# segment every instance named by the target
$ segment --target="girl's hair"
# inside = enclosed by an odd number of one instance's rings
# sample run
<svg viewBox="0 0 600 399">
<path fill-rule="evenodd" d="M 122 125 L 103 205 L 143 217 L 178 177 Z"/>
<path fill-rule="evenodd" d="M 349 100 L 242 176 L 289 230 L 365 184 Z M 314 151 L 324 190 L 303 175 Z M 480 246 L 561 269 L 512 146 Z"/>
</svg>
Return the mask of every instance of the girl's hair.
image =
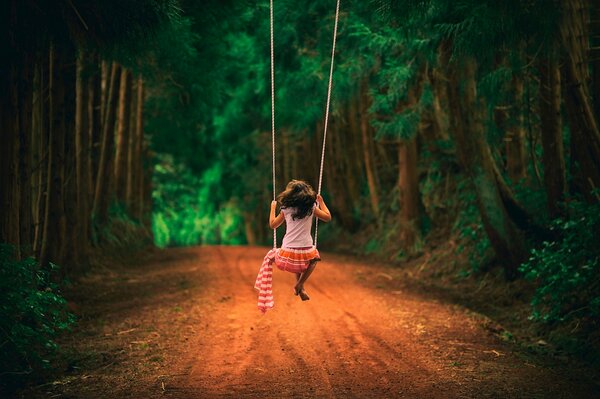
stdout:
<svg viewBox="0 0 600 399">
<path fill-rule="evenodd" d="M 307 183 L 301 180 L 291 180 L 287 185 L 285 190 L 278 195 L 277 200 L 282 208 L 296 208 L 296 212 L 292 215 L 292 219 L 302 219 L 311 213 L 316 200 L 316 193 L 312 187 Z"/>
</svg>

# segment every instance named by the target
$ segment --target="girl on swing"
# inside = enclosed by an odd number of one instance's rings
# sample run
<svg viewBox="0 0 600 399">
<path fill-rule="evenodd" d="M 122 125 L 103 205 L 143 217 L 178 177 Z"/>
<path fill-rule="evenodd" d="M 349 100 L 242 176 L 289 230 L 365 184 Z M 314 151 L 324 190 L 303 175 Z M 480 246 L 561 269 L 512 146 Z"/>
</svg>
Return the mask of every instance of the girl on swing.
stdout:
<svg viewBox="0 0 600 399">
<path fill-rule="evenodd" d="M 322 197 L 316 193 L 308 183 L 300 180 L 292 180 L 287 185 L 285 190 L 278 195 L 277 200 L 272 201 L 270 212 L 269 224 L 272 229 L 277 229 L 285 220 L 286 226 L 286 231 L 281 247 L 275 255 L 275 263 L 280 270 L 295 273 L 297 281 L 293 293 L 305 301 L 310 299 L 304 288 L 304 284 L 314 270 L 317 261 L 321 261 L 319 252 L 313 245 L 313 240 L 311 234 L 312 223 L 315 216 L 325 222 L 331 221 L 331 215 Z M 276 209 L 278 203 L 280 207 L 280 212 L 276 217 Z"/>
</svg>

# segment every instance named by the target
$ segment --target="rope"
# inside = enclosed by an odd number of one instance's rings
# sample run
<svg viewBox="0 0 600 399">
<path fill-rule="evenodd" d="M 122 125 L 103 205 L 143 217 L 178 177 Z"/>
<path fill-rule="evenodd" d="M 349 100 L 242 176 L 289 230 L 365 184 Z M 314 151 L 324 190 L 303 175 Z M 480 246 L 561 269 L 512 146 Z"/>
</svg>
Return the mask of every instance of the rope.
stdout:
<svg viewBox="0 0 600 399">
<path fill-rule="evenodd" d="M 272 156 L 273 200 L 276 200 L 276 165 L 275 142 L 275 95 L 274 60 L 274 46 L 273 23 L 273 0 L 270 0 L 270 61 L 271 89 L 271 122 L 272 144 Z M 273 231 L 273 248 L 277 248 L 277 242 L 276 227 Z"/>
<path fill-rule="evenodd" d="M 273 182 L 273 200 L 276 200 L 276 165 L 275 142 L 275 89 L 274 66 L 274 46 L 273 23 L 273 0 L 270 0 L 270 45 L 271 101 L 271 122 L 272 144 L 272 160 Z M 335 18 L 331 60 L 326 105 L 322 151 L 321 155 L 318 186 L 318 194 L 321 193 L 324 163 L 330 104 L 336 42 L 339 14 L 340 0 L 337 0 Z M 314 246 L 317 247 L 318 227 L 318 217 L 315 223 L 315 229 Z M 273 248 L 277 247 L 276 229 L 273 229 Z"/>
<path fill-rule="evenodd" d="M 324 129 L 322 149 L 319 174 L 318 194 L 321 194 L 322 182 L 326 144 L 328 124 L 330 104 L 331 95 L 335 53 L 337 32 L 338 22 L 339 16 L 340 0 L 337 0 L 335 18 L 332 49 L 330 68 L 329 80 L 327 96 L 325 117 L 324 124 Z M 316 218 L 315 227 L 314 246 L 317 247 L 318 231 L 318 218 Z"/>
</svg>

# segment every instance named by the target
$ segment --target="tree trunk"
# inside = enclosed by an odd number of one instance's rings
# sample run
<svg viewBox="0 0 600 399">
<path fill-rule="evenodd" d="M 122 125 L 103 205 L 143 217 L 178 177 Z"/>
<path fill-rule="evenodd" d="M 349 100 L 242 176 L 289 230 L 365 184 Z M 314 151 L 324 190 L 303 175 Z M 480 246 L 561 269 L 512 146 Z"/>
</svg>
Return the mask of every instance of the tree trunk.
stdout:
<svg viewBox="0 0 600 399">
<path fill-rule="evenodd" d="M 125 202 L 127 178 L 127 161 L 130 130 L 129 127 L 131 99 L 131 74 L 127 69 L 122 68 L 121 73 L 118 108 L 116 146 L 114 169 L 115 189 L 116 199 L 121 203 Z"/>
<path fill-rule="evenodd" d="M 560 26 L 560 35 L 566 58 L 563 66 L 564 70 L 565 107 L 571 131 L 572 174 L 575 189 L 592 201 L 596 197 L 590 193 L 592 189 L 600 188 L 600 132 L 598 128 L 598 122 L 595 117 L 589 91 L 589 65 L 587 57 L 589 50 L 589 36 L 587 30 L 589 23 L 589 11 L 586 3 L 582 0 L 567 0 L 564 4 L 563 14 Z"/>
<path fill-rule="evenodd" d="M 31 132 L 31 163 L 32 167 L 31 180 L 31 207 L 33 227 L 33 244 L 32 251 L 37 258 L 39 258 L 39 254 L 41 234 L 43 219 L 43 201 L 45 189 L 45 172 L 47 169 L 47 142 L 45 116 L 45 110 L 46 96 L 44 96 L 46 79 L 46 65 L 42 60 L 38 60 L 35 65 L 35 69 L 33 81 L 32 113 L 31 116 L 32 123 Z"/>
<path fill-rule="evenodd" d="M 142 220 L 144 211 L 144 198 L 143 194 L 144 190 L 144 172 L 145 170 L 143 154 L 144 156 L 144 144 L 143 115 L 144 93 L 142 76 L 139 76 L 137 82 L 136 118 L 135 134 L 136 138 L 135 173 L 135 184 L 133 197 L 134 211 L 134 215 L 137 220 Z"/>
<path fill-rule="evenodd" d="M 244 222 L 246 241 L 248 245 L 252 246 L 257 245 L 256 233 L 254 233 L 254 229 L 257 225 L 252 212 L 244 212 Z"/>
<path fill-rule="evenodd" d="M 418 230 L 417 223 L 419 216 L 419 185 L 417 167 L 417 142 L 415 136 L 412 139 L 400 142 L 398 146 L 398 154 L 399 168 L 398 184 L 400 195 L 402 230 L 401 239 L 404 246 L 409 247 L 414 244 Z"/>
<path fill-rule="evenodd" d="M 328 144 L 326 150 L 326 163 L 331 163 L 335 171 L 336 179 L 327 179 L 327 183 L 323 179 L 323 187 L 329 187 L 333 188 L 336 194 L 334 198 L 334 207 L 336 207 L 339 213 L 339 218 L 342 225 L 350 231 L 354 231 L 356 224 L 354 218 L 354 214 L 351 201 L 348 200 L 349 198 L 347 182 L 346 165 L 344 161 L 344 151 L 345 147 L 342 139 L 340 135 L 340 130 L 339 121 L 335 120 L 330 120 L 328 136 Z"/>
<path fill-rule="evenodd" d="M 137 134 L 136 130 L 137 104 L 137 78 L 134 82 L 133 76 L 131 76 L 132 81 L 131 86 L 130 105 L 129 132 L 128 137 L 129 139 L 128 146 L 126 174 L 125 203 L 127 204 L 127 213 L 134 216 L 134 201 L 133 196 L 135 184 L 136 160 L 136 156 Z"/>
<path fill-rule="evenodd" d="M 40 264 L 45 268 L 49 262 L 62 263 L 60 256 L 60 244 L 64 236 L 62 227 L 64 223 L 65 214 L 64 209 L 63 171 L 64 165 L 64 129 L 62 125 L 63 121 L 62 112 L 64 112 L 64 86 L 62 70 L 63 60 L 59 53 L 52 47 L 49 52 L 49 92 L 48 113 L 49 123 L 48 128 L 49 146 L 46 199 L 40 258 Z"/>
<path fill-rule="evenodd" d="M 564 201 L 567 190 L 566 172 L 562 131 L 560 76 L 560 71 L 556 59 L 548 58 L 540 61 L 539 65 L 540 75 L 539 103 L 540 111 L 540 119 L 543 154 L 544 180 L 548 209 L 551 217 L 555 218 L 561 215 L 560 203 Z"/>
<path fill-rule="evenodd" d="M 593 99 L 595 119 L 600 123 L 600 4 L 596 1 L 591 3 L 590 15 L 591 13 L 590 22 L 590 37 L 591 43 L 589 57 L 591 61 L 592 78 L 591 89 L 591 94 Z"/>
<path fill-rule="evenodd" d="M 75 53 L 66 55 L 61 69 L 64 95 L 64 106 L 61 113 L 62 119 L 61 126 L 64 131 L 64 148 L 65 154 L 63 171 L 64 193 L 64 205 L 65 214 L 61 247 L 61 256 L 66 272 L 72 272 L 81 268 L 81 260 L 79 243 L 79 223 L 78 219 L 79 213 L 77 188 L 76 145 L 77 138 L 75 129 L 76 125 L 76 91 L 77 69 L 77 57 Z"/>
<path fill-rule="evenodd" d="M 92 204 L 94 200 L 97 177 L 99 166 L 102 141 L 103 112 L 102 71 L 97 53 L 90 57 L 90 67 L 92 70 L 88 82 L 88 121 L 88 130 L 89 150 L 90 154 L 89 159 L 89 203 Z"/>
<path fill-rule="evenodd" d="M 435 94 L 433 97 L 432 106 L 432 117 L 435 127 L 436 134 L 440 140 L 449 140 L 449 122 L 447 112 L 449 108 L 448 99 L 447 86 L 445 83 L 446 78 L 438 68 L 431 68 L 429 75 L 429 79 L 433 90 Z"/>
<path fill-rule="evenodd" d="M 11 244 L 15 246 L 16 256 L 20 258 L 20 222 L 19 197 L 20 193 L 19 182 L 19 146 L 20 142 L 19 127 L 19 112 L 18 114 L 20 81 L 18 63 L 14 62 L 7 66 L 7 70 L 2 69 L 2 95 L 0 107 L 0 139 L 2 144 L 0 151 L 0 174 L 1 178 L 0 185 L 0 242 Z"/>
<path fill-rule="evenodd" d="M 102 137 L 102 144 L 95 191 L 93 210 L 96 225 L 100 227 L 106 223 L 108 216 L 108 211 L 109 203 L 113 195 L 112 184 L 113 171 L 112 171 L 115 134 L 114 130 L 115 126 L 115 118 L 118 95 L 119 80 L 118 76 L 119 72 L 119 64 L 113 63 L 111 69 L 110 78 L 107 97 L 108 101 L 105 107 L 105 117 L 103 122 Z"/>
<path fill-rule="evenodd" d="M 406 248 L 411 247 L 415 242 L 419 233 L 417 222 L 420 216 L 419 203 L 420 205 L 417 160 L 417 137 L 424 129 L 423 115 L 421 115 L 420 121 L 418 127 L 411 138 L 401 138 L 398 147 L 398 183 L 401 211 L 400 215 L 401 227 L 401 234 L 400 238 Z M 416 80 L 407 93 L 407 101 L 403 104 L 399 104 L 398 112 L 404 107 L 408 108 L 417 106 L 420 97 L 422 92 L 423 82 L 426 75 L 424 68 L 418 75 Z"/>
<path fill-rule="evenodd" d="M 109 93 L 111 85 L 110 81 L 113 67 L 114 67 L 114 63 L 109 63 L 106 61 L 100 61 L 99 59 L 100 63 L 100 81 L 101 105 L 100 109 L 102 122 L 103 124 L 106 117 L 106 113 L 107 105 L 109 101 Z"/>
<path fill-rule="evenodd" d="M 501 197 L 494 172 L 494 161 L 485 138 L 483 119 L 484 108 L 477 96 L 476 89 L 476 65 L 474 59 L 467 59 L 460 70 L 462 74 L 458 77 L 455 65 L 450 67 L 448 90 L 451 108 L 450 113 L 454 133 L 460 160 L 468 174 L 477 194 L 477 203 L 485 230 L 492 246 L 500 260 L 504 262 L 505 276 L 509 279 L 513 279 L 518 275 L 517 266 L 526 258 L 527 252 L 523 245 L 523 239 L 521 234 L 510 219 Z M 464 89 L 460 91 L 459 82 L 464 82 Z"/>
<path fill-rule="evenodd" d="M 147 143 L 145 143 L 143 151 L 143 158 L 146 162 L 143 169 L 142 190 L 142 200 L 141 202 L 143 206 L 142 211 L 142 216 L 140 220 L 147 230 L 151 233 L 152 201 L 152 193 L 153 189 L 152 180 L 152 170 L 151 165 L 152 165 L 150 149 Z"/>
<path fill-rule="evenodd" d="M 525 128 L 523 114 L 523 108 L 524 104 L 523 97 L 523 80 L 521 76 L 515 75 L 513 78 L 514 96 L 514 100 L 512 108 L 512 120 L 507 123 L 505 140 L 506 142 L 506 163 L 507 173 L 512 182 L 516 183 L 526 178 L 527 164 L 525 140 Z"/>
<path fill-rule="evenodd" d="M 360 95 L 360 126 L 362 142 L 363 157 L 369 190 L 370 202 L 373 213 L 376 219 L 378 219 L 380 209 L 378 185 L 374 168 L 372 138 L 370 134 L 369 123 L 369 117 L 368 113 L 369 103 L 367 96 L 366 84 L 364 82 Z"/>
<path fill-rule="evenodd" d="M 348 115 L 347 119 L 348 127 L 342 130 L 346 131 L 345 148 L 349 165 L 349 176 L 348 187 L 354 210 L 360 206 L 361 196 L 361 187 L 364 171 L 363 142 L 360 123 L 360 97 L 354 94 L 348 103 Z M 376 172 L 376 164 L 374 168 Z"/>
<path fill-rule="evenodd" d="M 78 220 L 76 237 L 78 250 L 82 255 L 78 262 L 79 265 L 83 266 L 82 262 L 87 258 L 88 245 L 89 241 L 88 235 L 90 227 L 89 222 L 91 213 L 89 207 L 89 181 L 90 175 L 89 150 L 88 105 L 89 107 L 88 90 L 89 86 L 84 78 L 84 55 L 81 51 L 77 59 L 76 84 L 75 138 L 76 195 L 77 211 L 77 220 Z"/>
<path fill-rule="evenodd" d="M 19 115 L 19 151 L 18 155 L 19 159 L 19 198 L 18 203 L 20 208 L 18 234 L 19 232 L 20 253 L 23 257 L 32 255 L 32 236 L 31 183 L 31 118 L 33 98 L 32 80 L 33 74 L 33 61 L 32 57 L 26 57 L 26 60 L 20 68 L 19 75 L 18 111 Z"/>
</svg>

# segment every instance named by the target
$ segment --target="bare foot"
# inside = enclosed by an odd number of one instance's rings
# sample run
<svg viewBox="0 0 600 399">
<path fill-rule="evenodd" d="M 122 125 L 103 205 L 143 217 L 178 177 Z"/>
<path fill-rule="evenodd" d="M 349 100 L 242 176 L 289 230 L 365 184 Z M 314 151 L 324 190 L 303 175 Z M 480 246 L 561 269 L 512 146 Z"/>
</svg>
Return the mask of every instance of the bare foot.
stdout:
<svg viewBox="0 0 600 399">
<path fill-rule="evenodd" d="M 302 288 L 299 292 L 298 294 L 300 297 L 302 301 L 306 301 L 311 299 L 310 298 L 304 289 Z"/>
</svg>

